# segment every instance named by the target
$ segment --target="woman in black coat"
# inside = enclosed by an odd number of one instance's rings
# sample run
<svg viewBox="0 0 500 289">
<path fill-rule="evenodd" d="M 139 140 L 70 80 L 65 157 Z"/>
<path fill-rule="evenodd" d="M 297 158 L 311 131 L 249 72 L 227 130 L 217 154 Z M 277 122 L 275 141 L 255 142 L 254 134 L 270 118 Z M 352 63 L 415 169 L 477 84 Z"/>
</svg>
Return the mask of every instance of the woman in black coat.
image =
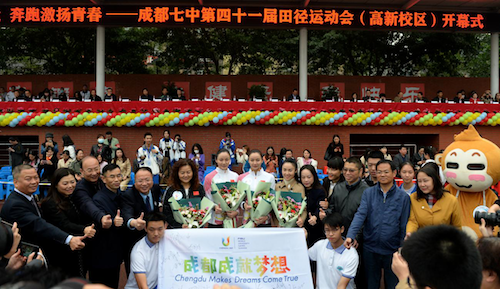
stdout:
<svg viewBox="0 0 500 289">
<path fill-rule="evenodd" d="M 200 183 L 198 177 L 198 170 L 195 163 L 189 159 L 180 159 L 173 166 L 169 181 L 169 187 L 165 193 L 163 211 L 167 219 L 168 225 L 176 228 L 187 227 L 187 225 L 178 223 L 174 218 L 171 208 L 168 201 L 171 197 L 178 201 L 182 199 L 195 198 L 202 198 L 206 195 L 203 187 Z"/>
<path fill-rule="evenodd" d="M 324 201 L 326 197 L 326 193 L 323 187 L 320 183 L 315 168 L 311 165 L 305 165 L 301 167 L 300 174 L 300 180 L 305 189 L 305 194 L 307 198 L 307 219 L 303 221 L 300 217 L 297 223 L 299 227 L 304 227 L 308 232 L 308 237 L 307 239 L 308 247 L 311 247 L 317 241 L 325 238 L 323 225 L 319 217 L 320 201 Z"/>
<path fill-rule="evenodd" d="M 340 141 L 340 136 L 338 135 L 334 135 L 332 141 L 327 148 L 325 153 L 324 160 L 328 161 L 333 158 L 336 157 L 343 159 L 344 151 L 343 145 Z"/>
<path fill-rule="evenodd" d="M 94 224 L 84 218 L 73 202 L 72 195 L 76 185 L 76 179 L 73 171 L 66 168 L 56 169 L 53 176 L 51 185 L 48 196 L 41 204 L 44 219 L 69 234 L 75 236 L 80 236 L 84 235 L 91 239 L 95 234 Z M 86 270 L 83 258 L 86 250 L 77 251 L 73 251 L 66 245 L 53 242 L 49 246 L 45 247 L 45 252 L 49 266 L 59 268 L 69 277 L 80 277 L 85 278 Z"/>
</svg>

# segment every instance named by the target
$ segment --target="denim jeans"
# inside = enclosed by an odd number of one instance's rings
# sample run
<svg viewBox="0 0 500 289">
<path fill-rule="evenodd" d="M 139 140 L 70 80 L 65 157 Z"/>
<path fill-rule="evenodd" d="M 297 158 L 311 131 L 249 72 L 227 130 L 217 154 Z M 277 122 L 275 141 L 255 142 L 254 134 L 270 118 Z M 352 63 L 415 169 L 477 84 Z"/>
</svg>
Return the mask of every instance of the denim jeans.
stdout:
<svg viewBox="0 0 500 289">
<path fill-rule="evenodd" d="M 383 255 L 375 253 L 369 251 L 364 248 L 363 253 L 365 268 L 366 277 L 368 286 L 367 289 L 379 289 L 382 271 L 384 268 L 384 280 L 386 289 L 393 289 L 398 285 L 398 280 L 391 268 L 393 255 Z"/>
</svg>

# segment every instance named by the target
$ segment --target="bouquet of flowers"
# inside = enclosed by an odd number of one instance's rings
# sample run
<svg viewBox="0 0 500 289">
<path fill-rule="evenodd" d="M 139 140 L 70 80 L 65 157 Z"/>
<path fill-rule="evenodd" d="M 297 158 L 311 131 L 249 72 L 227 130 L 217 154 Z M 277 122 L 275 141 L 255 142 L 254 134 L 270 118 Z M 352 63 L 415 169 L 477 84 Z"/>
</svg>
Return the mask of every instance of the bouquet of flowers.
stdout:
<svg viewBox="0 0 500 289">
<path fill-rule="evenodd" d="M 250 219 L 254 221 L 259 218 L 268 215 L 272 211 L 272 207 L 271 203 L 275 196 L 274 191 L 271 187 L 271 183 L 265 182 L 260 182 L 257 186 L 254 192 L 247 190 L 247 200 L 250 200 L 251 206 L 250 214 L 246 214 L 246 224 L 242 227 L 247 228 L 252 228 L 255 226 L 254 222 L 248 222 Z"/>
<path fill-rule="evenodd" d="M 168 201 L 172 210 L 174 218 L 176 221 L 182 224 L 187 224 L 189 228 L 200 228 L 204 226 L 210 219 L 212 215 L 212 210 L 215 204 L 207 198 L 204 197 L 203 199 L 198 198 L 182 199 L 178 201 L 172 196 Z"/>
<path fill-rule="evenodd" d="M 282 192 L 278 191 L 272 203 L 273 210 L 278 220 L 280 227 L 290 228 L 296 226 L 296 222 L 299 216 L 302 214 L 306 207 L 306 198 L 302 199 L 302 195 L 300 193 L 290 192 Z"/>
<path fill-rule="evenodd" d="M 246 193 L 249 189 L 249 185 L 244 183 L 240 181 L 237 183 L 231 182 L 215 184 L 212 184 L 212 199 L 214 200 L 215 204 L 219 205 L 224 212 L 236 211 L 246 197 Z M 236 226 L 235 220 L 230 218 L 224 217 L 223 224 L 224 228 L 235 228 Z"/>
</svg>

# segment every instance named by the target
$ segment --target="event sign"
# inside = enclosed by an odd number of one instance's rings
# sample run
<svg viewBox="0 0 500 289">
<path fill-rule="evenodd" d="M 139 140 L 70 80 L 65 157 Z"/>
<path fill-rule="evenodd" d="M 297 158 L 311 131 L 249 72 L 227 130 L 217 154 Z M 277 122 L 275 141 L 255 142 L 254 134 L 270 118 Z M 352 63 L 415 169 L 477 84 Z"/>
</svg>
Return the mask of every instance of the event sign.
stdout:
<svg viewBox="0 0 500 289">
<path fill-rule="evenodd" d="M 215 26 L 241 28 L 246 27 L 269 28 L 286 28 L 309 27 L 331 29 L 371 29 L 464 32 L 488 32 L 500 30 L 500 14 L 496 13 L 425 11 L 385 9 L 355 9 L 310 7 L 312 8 L 244 7 L 177 6 L 136 6 L 130 5 L 114 6 L 110 5 L 102 6 L 20 6 L 0 6 L 0 26 L 30 26 L 35 25 L 48 26 L 89 26 L 96 25 L 133 26 L 208 27 Z"/>
<path fill-rule="evenodd" d="M 370 90 L 370 94 L 373 98 L 377 99 L 379 98 L 381 93 L 385 93 L 385 83 L 361 83 L 360 88 L 361 93 L 361 97 L 363 97 L 365 96 L 367 91 Z"/>
<path fill-rule="evenodd" d="M 164 238 L 160 242 L 159 272 L 158 289 L 184 289 L 191 288 L 212 289 L 214 284 L 222 284 L 226 283 L 239 286 L 243 289 L 258 288 L 313 288 L 311 273 L 306 241 L 303 229 L 297 228 L 291 229 L 279 228 L 256 228 L 252 229 L 166 230 Z"/>
<path fill-rule="evenodd" d="M 206 82 L 205 85 L 205 95 L 207 99 L 219 100 L 226 99 L 231 99 L 231 82 Z"/>
<path fill-rule="evenodd" d="M 420 91 L 425 97 L 425 84 L 423 83 L 401 83 L 401 92 L 403 92 L 403 100 L 413 101 L 417 96 Z"/>
</svg>

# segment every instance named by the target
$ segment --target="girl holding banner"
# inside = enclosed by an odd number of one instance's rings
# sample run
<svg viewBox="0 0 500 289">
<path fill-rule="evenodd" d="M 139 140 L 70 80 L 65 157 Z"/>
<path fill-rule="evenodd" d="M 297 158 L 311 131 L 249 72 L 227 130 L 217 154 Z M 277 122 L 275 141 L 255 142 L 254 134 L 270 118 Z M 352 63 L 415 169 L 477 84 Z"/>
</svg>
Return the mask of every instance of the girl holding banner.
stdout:
<svg viewBox="0 0 500 289">
<path fill-rule="evenodd" d="M 212 194 L 212 184 L 217 184 L 230 182 L 234 183 L 237 182 L 239 175 L 228 168 L 231 163 L 231 159 L 230 152 L 226 149 L 222 148 L 217 152 L 215 160 L 217 168 L 206 176 L 204 182 L 204 189 L 206 193 L 207 198 L 213 201 Z M 216 205 L 214 208 L 215 213 L 214 213 L 212 218 L 209 222 L 208 228 L 222 228 L 224 218 L 222 210 L 220 206 Z M 224 212 L 225 216 L 231 219 L 235 219 L 238 214 L 238 210 L 230 211 Z"/>
</svg>

